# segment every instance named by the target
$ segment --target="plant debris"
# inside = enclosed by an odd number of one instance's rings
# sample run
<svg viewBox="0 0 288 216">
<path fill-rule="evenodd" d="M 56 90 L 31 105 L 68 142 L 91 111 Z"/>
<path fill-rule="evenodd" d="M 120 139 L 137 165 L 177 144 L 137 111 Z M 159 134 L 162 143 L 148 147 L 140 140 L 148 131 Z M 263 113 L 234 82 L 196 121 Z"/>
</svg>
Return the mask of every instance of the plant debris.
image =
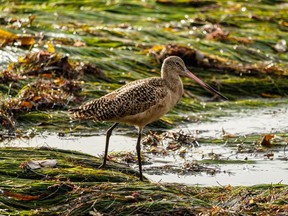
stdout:
<svg viewBox="0 0 288 216">
<path fill-rule="evenodd" d="M 7 69 L 4 69 L 0 77 L 0 82 L 6 85 L 11 85 L 11 88 L 17 90 L 17 94 L 4 101 L 0 104 L 0 115 L 1 125 L 5 128 L 10 128 L 15 125 L 14 123 L 16 118 L 22 112 L 60 108 L 66 108 L 69 104 L 78 102 L 82 99 L 79 95 L 81 89 L 81 81 L 79 81 L 85 73 L 90 74 L 103 80 L 110 81 L 99 68 L 99 67 L 93 64 L 74 61 L 69 61 L 68 56 L 62 56 L 61 54 L 54 52 L 54 50 L 51 46 L 49 51 L 41 51 L 33 53 L 29 53 L 25 56 L 19 58 L 17 62 L 9 64 Z"/>
<path fill-rule="evenodd" d="M 9 115 L 6 111 L 2 110 L 0 110 L 0 126 L 7 129 L 9 132 L 10 130 L 10 132 L 15 130 L 15 123 L 11 116 L 12 115 Z"/>
<path fill-rule="evenodd" d="M 22 169 L 26 169 L 31 170 L 43 168 L 47 167 L 52 168 L 56 166 L 57 162 L 57 160 L 53 159 L 47 159 L 45 160 L 31 160 L 27 162 L 21 163 L 19 167 Z"/>
<path fill-rule="evenodd" d="M 272 146 L 271 141 L 274 137 L 274 135 L 272 134 L 267 134 L 265 135 L 264 135 L 260 143 L 261 145 L 267 147 L 271 147 Z"/>
<path fill-rule="evenodd" d="M 150 132 L 147 136 L 143 138 L 142 143 L 146 148 L 147 151 L 148 149 L 148 152 L 160 153 L 161 152 L 163 154 L 167 153 L 166 150 L 174 151 L 178 150 L 183 147 L 199 147 L 199 143 L 197 141 L 191 134 L 185 133 L 181 130 L 177 132 L 164 132 L 159 134 L 156 132 Z M 165 146 L 165 150 L 160 146 Z"/>
<path fill-rule="evenodd" d="M 12 33 L 5 31 L 1 29 L 0 30 L 0 47 L 2 47 L 9 44 L 13 44 L 17 46 L 31 46 L 35 44 L 35 40 L 34 36 L 27 34 L 18 34 L 16 35 Z"/>
</svg>

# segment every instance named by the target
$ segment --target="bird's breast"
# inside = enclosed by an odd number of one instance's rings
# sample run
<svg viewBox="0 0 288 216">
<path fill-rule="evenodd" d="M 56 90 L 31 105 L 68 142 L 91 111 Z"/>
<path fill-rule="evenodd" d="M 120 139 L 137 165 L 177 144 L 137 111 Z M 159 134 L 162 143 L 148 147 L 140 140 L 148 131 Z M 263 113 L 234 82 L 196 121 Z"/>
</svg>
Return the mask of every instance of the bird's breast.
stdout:
<svg viewBox="0 0 288 216">
<path fill-rule="evenodd" d="M 132 115 L 126 116 L 119 121 L 123 122 L 128 123 L 128 124 L 140 127 L 142 127 L 142 128 L 148 124 L 153 122 L 159 119 L 168 112 L 177 104 L 180 99 L 182 95 L 182 93 L 170 91 L 168 91 L 166 96 L 160 100 L 153 106 L 149 107 L 148 109 L 143 112 Z"/>
</svg>

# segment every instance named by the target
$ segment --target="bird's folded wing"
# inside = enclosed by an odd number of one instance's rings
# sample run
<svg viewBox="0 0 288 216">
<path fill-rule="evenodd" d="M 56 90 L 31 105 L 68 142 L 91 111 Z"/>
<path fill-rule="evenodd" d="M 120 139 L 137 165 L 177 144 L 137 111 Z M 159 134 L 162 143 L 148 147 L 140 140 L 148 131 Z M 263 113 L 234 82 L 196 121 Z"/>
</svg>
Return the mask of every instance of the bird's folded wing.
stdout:
<svg viewBox="0 0 288 216">
<path fill-rule="evenodd" d="M 112 121 L 126 116 L 133 115 L 143 112 L 155 105 L 162 99 L 167 95 L 167 91 L 165 87 L 165 81 L 161 79 L 157 78 L 150 78 L 139 81 L 136 81 L 128 84 L 120 88 L 115 91 L 100 98 L 89 102 L 83 105 L 77 109 L 71 110 L 75 118 L 86 119 L 92 119 L 98 121 Z"/>
</svg>

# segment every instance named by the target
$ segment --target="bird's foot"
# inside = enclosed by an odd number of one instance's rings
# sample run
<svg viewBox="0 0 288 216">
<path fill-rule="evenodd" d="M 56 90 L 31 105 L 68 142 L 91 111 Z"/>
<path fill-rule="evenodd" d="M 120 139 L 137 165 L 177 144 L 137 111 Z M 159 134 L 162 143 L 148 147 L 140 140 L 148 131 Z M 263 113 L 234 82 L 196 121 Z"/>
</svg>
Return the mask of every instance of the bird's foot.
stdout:
<svg viewBox="0 0 288 216">
<path fill-rule="evenodd" d="M 98 168 L 100 169 L 105 167 L 106 165 L 106 163 L 102 163 Z"/>
</svg>

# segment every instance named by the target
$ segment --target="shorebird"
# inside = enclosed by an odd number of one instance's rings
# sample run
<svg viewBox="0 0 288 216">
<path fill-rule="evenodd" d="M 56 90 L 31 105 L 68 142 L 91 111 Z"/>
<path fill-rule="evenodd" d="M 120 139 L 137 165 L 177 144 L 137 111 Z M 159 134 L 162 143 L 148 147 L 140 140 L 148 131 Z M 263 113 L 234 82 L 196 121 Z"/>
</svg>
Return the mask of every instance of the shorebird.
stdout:
<svg viewBox="0 0 288 216">
<path fill-rule="evenodd" d="M 129 83 L 112 92 L 92 101 L 85 103 L 78 108 L 69 110 L 73 119 L 115 122 L 106 132 L 106 141 L 104 157 L 102 165 L 98 168 L 103 168 L 106 164 L 110 137 L 114 128 L 120 123 L 124 123 L 138 127 L 138 137 L 136 147 L 139 169 L 140 180 L 143 181 L 141 157 L 141 145 L 140 147 L 142 131 L 146 125 L 160 118 L 178 103 L 182 96 L 184 91 L 182 82 L 180 76 L 188 77 L 196 82 L 209 91 L 225 99 L 228 99 L 213 88 L 208 85 L 189 71 L 180 57 L 175 56 L 171 56 L 164 59 L 161 69 L 161 77 L 155 77 L 137 80 Z"/>
</svg>

